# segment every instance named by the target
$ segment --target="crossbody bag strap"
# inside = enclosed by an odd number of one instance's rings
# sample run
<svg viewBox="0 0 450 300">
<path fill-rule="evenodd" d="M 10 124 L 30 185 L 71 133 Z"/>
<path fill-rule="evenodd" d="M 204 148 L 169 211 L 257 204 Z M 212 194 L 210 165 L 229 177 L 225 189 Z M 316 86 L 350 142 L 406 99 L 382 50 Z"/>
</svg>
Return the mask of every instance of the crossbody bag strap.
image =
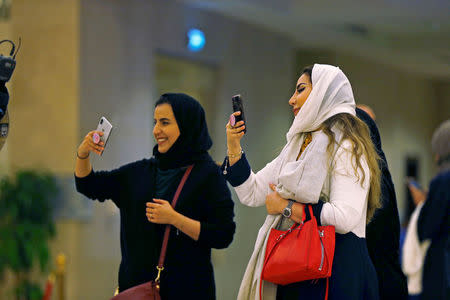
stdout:
<svg viewBox="0 0 450 300">
<path fill-rule="evenodd" d="M 156 277 L 155 282 L 159 282 L 160 278 L 161 271 L 164 269 L 164 262 L 167 248 L 170 230 L 170 225 L 166 225 L 160 256 L 157 268 L 158 272 L 157 279 Z M 179 184 L 171 204 L 173 208 L 175 208 L 177 201 L 182 189 L 192 170 L 194 166 L 195 165 L 190 165 L 186 170 Z"/>
</svg>

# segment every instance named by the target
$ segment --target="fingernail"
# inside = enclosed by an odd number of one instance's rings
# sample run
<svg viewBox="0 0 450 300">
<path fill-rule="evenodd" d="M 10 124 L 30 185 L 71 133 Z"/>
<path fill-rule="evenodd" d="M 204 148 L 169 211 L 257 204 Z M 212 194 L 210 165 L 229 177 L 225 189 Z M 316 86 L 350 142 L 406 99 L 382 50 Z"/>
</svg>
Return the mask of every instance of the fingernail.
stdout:
<svg viewBox="0 0 450 300">
<path fill-rule="evenodd" d="M 97 144 L 100 142 L 100 137 L 98 133 L 94 133 L 93 136 L 93 141 L 96 145 Z"/>
</svg>

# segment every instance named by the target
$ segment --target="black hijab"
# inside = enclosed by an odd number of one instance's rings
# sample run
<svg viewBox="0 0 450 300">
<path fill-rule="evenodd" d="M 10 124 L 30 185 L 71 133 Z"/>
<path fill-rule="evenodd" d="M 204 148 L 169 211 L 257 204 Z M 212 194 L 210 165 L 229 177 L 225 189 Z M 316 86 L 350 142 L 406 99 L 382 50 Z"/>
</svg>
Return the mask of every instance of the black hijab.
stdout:
<svg viewBox="0 0 450 300">
<path fill-rule="evenodd" d="M 153 149 L 153 154 L 157 161 L 159 168 L 163 170 L 183 167 L 199 161 L 212 160 L 207 151 L 211 148 L 212 142 L 208 130 L 204 111 L 200 103 L 191 96 L 181 93 L 167 93 L 162 95 L 156 103 L 154 107 L 166 103 L 171 105 L 177 123 L 180 131 L 180 136 L 166 153 L 159 153 L 157 144 Z"/>
<path fill-rule="evenodd" d="M 400 224 L 394 185 L 389 170 L 385 155 L 382 149 L 382 145 L 379 132 L 375 122 L 369 115 L 359 108 L 356 108 L 356 114 L 369 128 L 371 138 L 377 152 L 381 159 L 379 165 L 381 172 L 381 195 L 382 207 L 376 210 L 373 218 L 366 228 L 366 240 L 369 253 L 376 270 L 378 276 L 380 299 L 407 299 L 407 285 L 406 278 L 402 272 L 400 265 L 399 252 Z M 383 245 L 382 249 L 379 245 Z"/>
<path fill-rule="evenodd" d="M 386 162 L 386 159 L 384 153 L 382 149 L 381 140 L 379 132 L 375 122 L 366 112 L 359 108 L 356 108 L 356 113 L 358 118 L 359 118 L 369 127 L 370 133 L 371 138 L 376 150 L 378 155 L 379 155 L 383 162 Z"/>
</svg>

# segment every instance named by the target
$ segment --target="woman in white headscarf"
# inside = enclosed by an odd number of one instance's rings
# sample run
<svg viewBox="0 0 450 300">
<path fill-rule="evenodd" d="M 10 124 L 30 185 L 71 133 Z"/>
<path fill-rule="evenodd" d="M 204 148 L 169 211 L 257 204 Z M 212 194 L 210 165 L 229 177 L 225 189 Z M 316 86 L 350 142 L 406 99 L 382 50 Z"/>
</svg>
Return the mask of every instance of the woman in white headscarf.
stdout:
<svg viewBox="0 0 450 300">
<path fill-rule="evenodd" d="M 287 143 L 279 155 L 255 175 L 251 169 L 240 145 L 245 126 L 242 121 L 232 126 L 228 123 L 226 127 L 228 152 L 223 167 L 223 173 L 234 188 L 241 202 L 246 205 L 255 207 L 265 205 L 268 213 L 265 223 L 260 228 L 253 252 L 244 275 L 238 295 L 238 300 L 257 299 L 321 299 L 325 298 L 326 280 L 304 281 L 282 286 L 263 281 L 260 296 L 261 273 L 267 240 L 271 228 L 277 227 L 285 230 L 295 222 L 301 222 L 305 202 L 311 204 L 319 225 L 334 225 L 336 232 L 336 244 L 328 295 L 330 299 L 378 299 L 378 285 L 376 273 L 367 250 L 365 238 L 366 224 L 379 206 L 380 182 L 380 173 L 378 165 L 378 156 L 371 141 L 368 128 L 355 114 L 355 103 L 350 83 L 344 73 L 338 67 L 316 64 L 305 68 L 297 82 L 294 93 L 289 101 L 293 111 L 295 118 L 287 134 Z"/>
</svg>

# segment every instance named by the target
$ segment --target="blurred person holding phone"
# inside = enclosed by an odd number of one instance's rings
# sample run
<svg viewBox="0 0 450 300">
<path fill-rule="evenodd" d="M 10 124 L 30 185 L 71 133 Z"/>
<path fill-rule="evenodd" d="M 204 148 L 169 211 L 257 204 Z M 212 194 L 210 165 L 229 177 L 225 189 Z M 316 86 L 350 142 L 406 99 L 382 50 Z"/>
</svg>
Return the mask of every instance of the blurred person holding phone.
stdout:
<svg viewBox="0 0 450 300">
<path fill-rule="evenodd" d="M 213 268 L 211 261 L 211 248 L 226 248 L 232 241 L 235 230 L 233 203 L 229 189 L 218 167 L 207 152 L 213 144 L 208 131 L 204 110 L 198 101 L 188 95 L 180 93 L 169 93 L 161 95 L 155 106 L 153 135 L 157 143 L 153 150 L 153 157 L 131 163 L 111 171 L 93 171 L 89 158 L 91 152 L 100 155 L 105 147 L 101 140 L 96 144 L 93 140 L 94 133 L 103 136 L 103 132 L 93 131 L 88 133 L 77 150 L 75 177 L 77 191 L 92 199 L 102 202 L 110 198 L 120 210 L 121 230 L 120 244 L 122 257 L 118 276 L 119 292 L 155 279 L 157 275 L 157 266 L 166 223 L 172 225 L 170 232 L 166 257 L 160 281 L 162 299 L 215 299 L 215 286 Z M 174 209 L 170 202 L 185 171 L 189 165 L 194 165 Z"/>
<path fill-rule="evenodd" d="M 414 201 L 419 208 L 416 224 L 418 243 L 421 245 L 429 240 L 430 244 L 426 253 L 421 253 L 425 257 L 422 268 L 421 280 L 420 299 L 450 299 L 450 119 L 445 121 L 434 131 L 431 142 L 432 153 L 438 169 L 438 173 L 431 181 L 428 191 L 425 191 L 411 181 L 408 186 Z"/>
<path fill-rule="evenodd" d="M 222 168 L 227 179 L 235 189 L 240 201 L 245 205 L 254 207 L 266 205 L 268 215 L 265 222 L 259 231 L 254 249 L 243 278 L 238 296 L 238 300 L 257 299 L 324 299 L 326 291 L 326 279 L 302 281 L 286 285 L 278 285 L 263 280 L 260 294 L 261 273 L 263 266 L 267 239 L 271 229 L 276 227 L 282 230 L 288 230 L 294 223 L 300 223 L 303 217 L 305 202 L 313 206 L 313 213 L 320 225 L 334 225 L 336 233 L 336 242 L 328 295 L 329 299 L 379 299 L 377 275 L 368 253 L 365 237 L 366 224 L 380 205 L 380 172 L 378 164 L 378 156 L 371 141 L 368 127 L 355 115 L 355 103 L 350 83 L 344 73 L 336 66 L 316 64 L 304 69 L 296 84 L 294 93 L 289 101 L 295 117 L 287 136 L 287 144 L 276 158 L 257 173 L 253 173 L 239 142 L 244 134 L 245 125 L 242 120 L 231 127 L 230 121 L 226 126 L 228 153 Z"/>
</svg>

